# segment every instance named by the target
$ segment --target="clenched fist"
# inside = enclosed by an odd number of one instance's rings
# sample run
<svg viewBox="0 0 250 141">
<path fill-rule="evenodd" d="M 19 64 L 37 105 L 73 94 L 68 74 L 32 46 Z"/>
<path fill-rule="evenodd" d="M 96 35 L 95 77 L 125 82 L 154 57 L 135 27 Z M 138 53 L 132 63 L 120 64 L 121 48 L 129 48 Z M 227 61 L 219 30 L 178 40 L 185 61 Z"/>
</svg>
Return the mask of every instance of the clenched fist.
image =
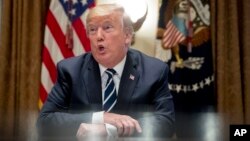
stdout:
<svg viewBox="0 0 250 141">
<path fill-rule="evenodd" d="M 93 124 L 81 123 L 78 129 L 77 134 L 77 136 L 76 134 L 78 140 L 84 140 L 85 138 L 94 137 L 102 137 L 107 136 L 107 134 L 106 129 L 104 124 Z"/>
</svg>

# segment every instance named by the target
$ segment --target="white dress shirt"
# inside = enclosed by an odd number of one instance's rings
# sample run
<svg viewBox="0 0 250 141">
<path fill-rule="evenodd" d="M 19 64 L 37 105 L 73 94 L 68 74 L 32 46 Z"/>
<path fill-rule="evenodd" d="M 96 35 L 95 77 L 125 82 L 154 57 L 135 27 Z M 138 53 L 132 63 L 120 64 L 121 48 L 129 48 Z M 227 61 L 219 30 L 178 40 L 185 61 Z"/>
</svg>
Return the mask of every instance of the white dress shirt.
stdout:
<svg viewBox="0 0 250 141">
<path fill-rule="evenodd" d="M 105 124 L 107 133 L 109 137 L 110 136 L 116 137 L 118 136 L 117 132 L 117 128 L 114 126 L 110 124 L 106 123 L 104 123 L 103 115 L 104 115 L 104 111 L 99 111 L 101 112 L 94 112 L 92 118 L 92 123 L 95 124 Z M 120 81 L 125 64 L 126 60 L 126 55 L 120 63 L 119 63 L 113 68 L 116 72 L 116 73 L 113 77 L 114 82 L 115 84 L 117 95 L 118 95 Z M 104 100 L 104 93 L 105 87 L 108 77 L 108 76 L 105 72 L 107 68 L 99 64 L 100 71 L 102 84 L 102 103 Z"/>
</svg>

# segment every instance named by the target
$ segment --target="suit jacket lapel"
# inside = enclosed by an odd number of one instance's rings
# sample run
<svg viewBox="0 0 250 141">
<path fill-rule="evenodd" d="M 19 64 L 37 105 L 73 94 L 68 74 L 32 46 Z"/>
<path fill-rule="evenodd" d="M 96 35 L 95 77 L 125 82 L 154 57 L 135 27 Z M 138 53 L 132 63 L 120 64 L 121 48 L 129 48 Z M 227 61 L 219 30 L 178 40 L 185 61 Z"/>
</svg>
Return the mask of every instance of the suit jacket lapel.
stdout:
<svg viewBox="0 0 250 141">
<path fill-rule="evenodd" d="M 92 56 L 91 56 L 87 65 L 87 70 L 86 68 L 84 73 L 83 71 L 83 80 L 86 86 L 88 99 L 90 100 L 87 100 L 91 103 L 96 104 L 101 106 L 98 108 L 103 108 L 101 107 L 102 103 L 102 96 L 101 83 L 101 79 L 100 72 L 98 64 L 94 59 Z"/>
<path fill-rule="evenodd" d="M 124 105 L 124 103 L 128 104 L 131 100 L 132 95 L 136 85 L 139 78 L 139 74 L 137 70 L 136 71 L 137 62 L 134 60 L 136 60 L 133 55 L 128 52 L 127 57 L 127 59 L 124 68 L 122 76 L 120 82 L 119 90 L 118 95 L 117 103 L 115 107 L 115 109 L 117 109 L 121 110 L 121 109 L 125 110 L 126 108 Z"/>
</svg>

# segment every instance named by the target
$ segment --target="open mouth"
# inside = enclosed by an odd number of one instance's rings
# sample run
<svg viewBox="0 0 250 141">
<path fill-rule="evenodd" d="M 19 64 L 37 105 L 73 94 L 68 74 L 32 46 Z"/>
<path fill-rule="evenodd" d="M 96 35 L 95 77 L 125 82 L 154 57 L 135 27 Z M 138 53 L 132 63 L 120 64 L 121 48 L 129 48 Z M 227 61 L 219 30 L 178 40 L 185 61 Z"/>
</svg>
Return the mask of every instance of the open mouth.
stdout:
<svg viewBox="0 0 250 141">
<path fill-rule="evenodd" d="M 106 48 L 102 45 L 98 45 L 98 50 L 100 53 L 104 53 L 105 49 Z"/>
</svg>

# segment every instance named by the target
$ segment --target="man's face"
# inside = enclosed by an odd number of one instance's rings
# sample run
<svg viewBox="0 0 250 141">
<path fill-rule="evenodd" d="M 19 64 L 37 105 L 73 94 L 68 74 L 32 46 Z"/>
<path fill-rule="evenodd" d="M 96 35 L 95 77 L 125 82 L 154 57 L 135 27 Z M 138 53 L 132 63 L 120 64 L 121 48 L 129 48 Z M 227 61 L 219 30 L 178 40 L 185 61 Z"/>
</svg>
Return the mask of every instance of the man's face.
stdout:
<svg viewBox="0 0 250 141">
<path fill-rule="evenodd" d="M 102 16 L 92 16 L 88 22 L 87 32 L 91 43 L 91 51 L 96 61 L 106 67 L 111 68 L 118 64 L 125 56 L 127 52 L 128 48 L 128 44 L 130 43 L 131 39 L 132 38 L 130 34 L 126 33 L 123 27 L 123 20 L 120 13 L 115 13 L 115 12 L 110 14 Z"/>
</svg>

